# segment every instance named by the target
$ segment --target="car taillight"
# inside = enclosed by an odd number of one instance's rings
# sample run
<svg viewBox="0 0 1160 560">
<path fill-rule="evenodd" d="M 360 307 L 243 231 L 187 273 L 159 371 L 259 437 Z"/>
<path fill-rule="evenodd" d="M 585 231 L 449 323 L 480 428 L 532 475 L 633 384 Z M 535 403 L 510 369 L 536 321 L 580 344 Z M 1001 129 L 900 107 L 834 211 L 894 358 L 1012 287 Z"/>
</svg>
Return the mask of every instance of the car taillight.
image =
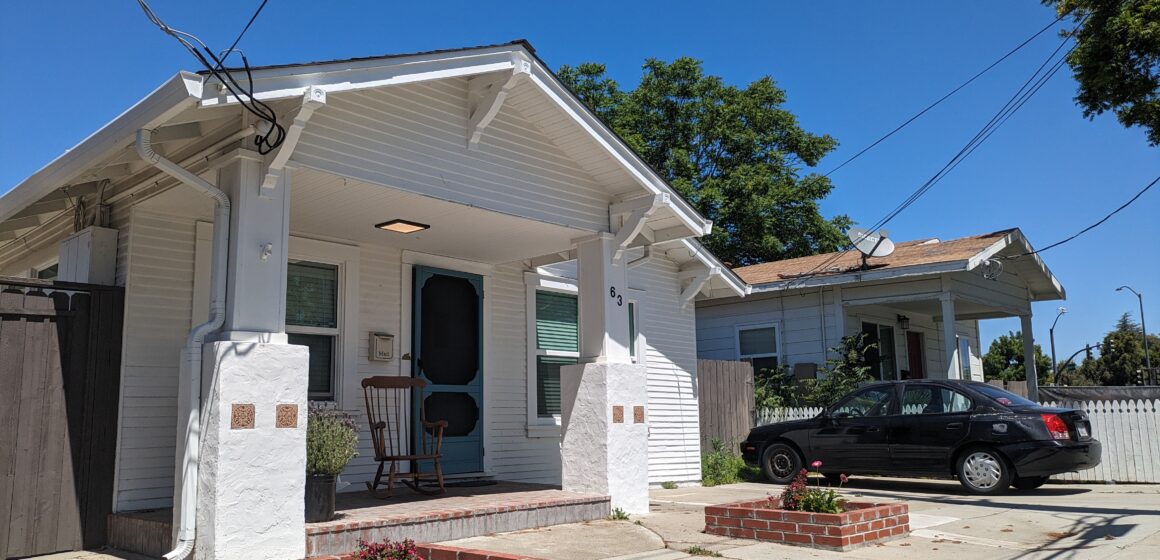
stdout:
<svg viewBox="0 0 1160 560">
<path fill-rule="evenodd" d="M 1058 440 L 1065 440 L 1070 439 L 1070 434 L 1066 424 L 1062 418 L 1055 414 L 1041 414 L 1047 430 L 1053 439 Z"/>
</svg>

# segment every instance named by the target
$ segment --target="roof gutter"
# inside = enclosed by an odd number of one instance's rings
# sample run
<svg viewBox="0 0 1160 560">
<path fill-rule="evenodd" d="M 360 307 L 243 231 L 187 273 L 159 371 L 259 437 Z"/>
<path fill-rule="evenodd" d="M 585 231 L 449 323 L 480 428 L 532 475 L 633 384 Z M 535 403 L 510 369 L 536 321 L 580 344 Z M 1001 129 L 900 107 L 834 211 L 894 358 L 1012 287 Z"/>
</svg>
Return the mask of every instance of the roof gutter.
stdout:
<svg viewBox="0 0 1160 560">
<path fill-rule="evenodd" d="M 212 274 L 210 316 L 208 321 L 194 327 L 190 332 L 181 356 L 179 379 L 178 424 L 178 441 L 185 444 L 179 448 L 178 478 L 181 482 L 179 509 L 176 513 L 177 531 L 177 543 L 174 550 L 164 556 L 169 560 L 182 560 L 190 556 L 194 548 L 196 532 L 196 513 L 201 422 L 202 350 L 206 336 L 223 325 L 225 317 L 226 275 L 231 207 L 230 199 L 224 192 L 195 174 L 158 154 L 151 146 L 152 130 L 143 128 L 137 131 L 135 148 L 139 156 L 158 170 L 195 189 L 215 202 L 212 260 Z"/>
</svg>

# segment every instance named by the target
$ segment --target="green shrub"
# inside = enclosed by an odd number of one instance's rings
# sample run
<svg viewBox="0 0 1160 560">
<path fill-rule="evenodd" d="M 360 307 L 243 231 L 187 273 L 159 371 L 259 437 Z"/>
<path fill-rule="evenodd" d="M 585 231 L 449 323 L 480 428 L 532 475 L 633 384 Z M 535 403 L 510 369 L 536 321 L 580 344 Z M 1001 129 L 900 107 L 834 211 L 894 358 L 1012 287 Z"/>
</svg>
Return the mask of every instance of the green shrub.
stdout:
<svg viewBox="0 0 1160 560">
<path fill-rule="evenodd" d="M 794 479 L 784 490 L 779 498 L 769 497 L 770 507 L 780 507 L 784 509 L 817 513 L 840 513 L 844 511 L 845 499 L 841 498 L 835 489 L 829 488 L 821 488 L 820 483 L 815 487 L 809 487 L 807 478 L 808 474 L 807 470 L 802 468 Z M 822 462 L 816 461 L 811 465 L 816 469 L 820 469 Z M 840 479 L 844 483 L 847 477 L 843 474 Z"/>
<path fill-rule="evenodd" d="M 675 489 L 678 487 L 677 483 L 670 481 L 665 481 L 667 482 L 662 482 L 661 487 L 664 489 L 669 489 L 667 490 Z"/>
<path fill-rule="evenodd" d="M 713 451 L 703 456 L 702 467 L 702 485 L 709 487 L 757 479 L 760 473 L 755 469 L 746 465 L 741 457 L 726 450 L 724 444 L 719 440 L 712 440 Z"/>
<path fill-rule="evenodd" d="M 866 353 L 877 345 L 865 343 L 866 334 L 855 335 L 842 337 L 840 346 L 830 349 L 839 354 L 839 358 L 827 360 L 824 379 L 806 380 L 803 384 L 803 400 L 807 406 L 828 407 L 863 383 L 872 380 L 869 372 L 873 364 L 869 363 Z"/>
<path fill-rule="evenodd" d="M 339 475 L 350 460 L 357 455 L 357 443 L 358 437 L 354 421 L 349 414 L 339 410 L 312 405 L 308 410 L 308 418 L 306 438 L 306 475 Z"/>
<path fill-rule="evenodd" d="M 621 508 L 617 507 L 612 512 L 610 516 L 610 520 L 625 521 L 630 519 L 630 515 Z"/>
<path fill-rule="evenodd" d="M 685 550 L 685 553 L 693 556 L 716 557 L 723 557 L 720 553 L 704 548 L 698 545 L 694 545 Z"/>
</svg>

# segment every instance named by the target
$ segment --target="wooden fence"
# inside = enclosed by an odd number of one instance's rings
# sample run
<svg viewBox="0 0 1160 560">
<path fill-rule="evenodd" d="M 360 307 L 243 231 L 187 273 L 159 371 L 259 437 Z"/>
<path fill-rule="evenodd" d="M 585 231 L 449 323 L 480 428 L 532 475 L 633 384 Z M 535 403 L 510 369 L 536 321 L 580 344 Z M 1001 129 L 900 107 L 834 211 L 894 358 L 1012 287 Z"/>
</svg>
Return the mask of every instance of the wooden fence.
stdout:
<svg viewBox="0 0 1160 560">
<path fill-rule="evenodd" d="M 699 360 L 697 370 L 701 441 L 702 453 L 712 451 L 712 440 L 720 440 L 732 452 L 738 452 L 737 445 L 746 437 L 753 426 L 752 421 L 755 414 L 752 366 L 747 362 L 731 361 Z"/>
<path fill-rule="evenodd" d="M 1079 482 L 1160 483 L 1160 420 L 1160 400 L 1126 400 L 1128 401 L 1045 402 L 1044 405 L 1084 410 L 1089 416 L 1094 438 L 1102 443 L 1102 460 L 1100 466 L 1075 473 L 1066 473 L 1052 477 L 1059 480 Z M 756 410 L 753 417 L 755 427 L 777 422 L 815 417 L 822 408 L 815 407 Z"/>
</svg>

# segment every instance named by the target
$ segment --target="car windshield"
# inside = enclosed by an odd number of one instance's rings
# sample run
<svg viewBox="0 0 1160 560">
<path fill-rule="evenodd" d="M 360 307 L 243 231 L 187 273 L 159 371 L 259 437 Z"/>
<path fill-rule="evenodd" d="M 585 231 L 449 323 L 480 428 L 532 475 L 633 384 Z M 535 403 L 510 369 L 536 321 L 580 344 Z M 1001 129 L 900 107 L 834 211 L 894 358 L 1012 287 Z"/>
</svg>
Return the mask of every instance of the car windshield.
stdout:
<svg viewBox="0 0 1160 560">
<path fill-rule="evenodd" d="M 1000 404 L 1006 406 L 1038 406 L 1035 402 L 1015 394 L 991 385 L 982 384 L 972 386 L 975 390 L 994 400 Z"/>
</svg>

